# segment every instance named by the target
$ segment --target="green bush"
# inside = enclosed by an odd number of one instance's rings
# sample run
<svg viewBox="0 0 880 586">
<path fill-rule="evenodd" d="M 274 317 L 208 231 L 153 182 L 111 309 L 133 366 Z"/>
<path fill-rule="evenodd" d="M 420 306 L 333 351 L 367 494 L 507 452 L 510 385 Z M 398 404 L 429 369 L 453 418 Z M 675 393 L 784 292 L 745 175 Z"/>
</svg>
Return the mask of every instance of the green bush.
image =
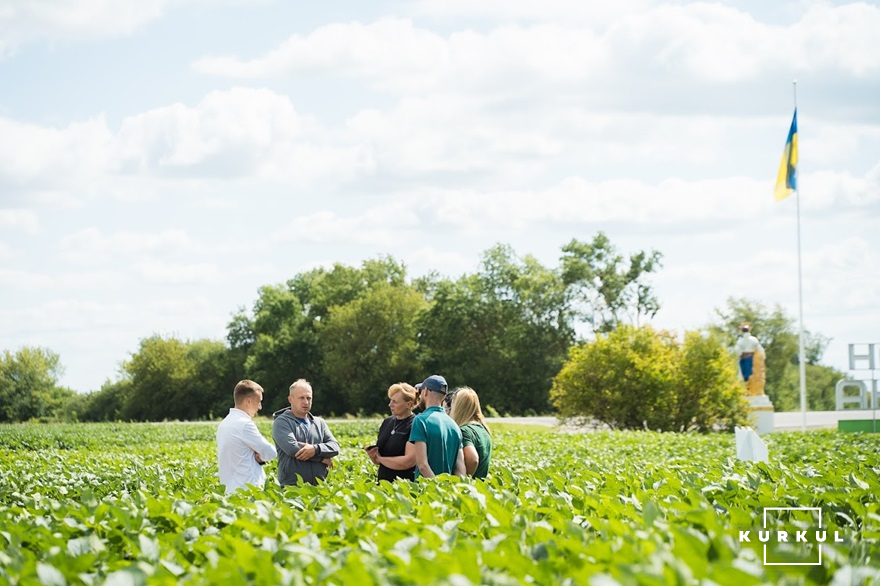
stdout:
<svg viewBox="0 0 880 586">
<path fill-rule="evenodd" d="M 742 387 L 738 380 L 733 359 L 718 338 L 693 332 L 687 333 L 683 345 L 670 333 L 646 327 L 623 326 L 608 335 L 600 335 L 595 341 L 573 348 L 566 363 L 554 380 L 550 398 L 563 418 L 591 418 L 616 429 L 648 429 L 664 431 L 683 431 L 694 430 L 705 432 L 720 428 L 728 428 L 747 422 L 748 412 Z"/>
<path fill-rule="evenodd" d="M 680 430 L 693 429 L 702 432 L 707 432 L 720 428 L 731 430 L 735 425 L 747 423 L 749 411 L 744 392 L 744 385 L 740 380 L 735 360 L 721 339 L 713 335 L 703 335 L 697 332 L 687 332 L 681 349 L 680 380 L 678 387 L 678 407 L 675 424 Z"/>
</svg>

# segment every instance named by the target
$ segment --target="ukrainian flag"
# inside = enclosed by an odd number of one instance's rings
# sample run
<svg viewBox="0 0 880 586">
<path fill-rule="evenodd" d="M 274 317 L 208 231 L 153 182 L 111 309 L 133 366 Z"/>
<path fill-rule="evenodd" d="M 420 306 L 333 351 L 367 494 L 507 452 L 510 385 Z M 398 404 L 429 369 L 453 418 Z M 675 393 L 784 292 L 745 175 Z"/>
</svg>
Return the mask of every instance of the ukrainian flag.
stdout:
<svg viewBox="0 0 880 586">
<path fill-rule="evenodd" d="M 796 176 L 796 169 L 798 161 L 797 136 L 797 110 L 795 109 L 791 125 L 785 145 L 779 170 L 775 190 L 775 200 L 780 201 L 787 197 L 797 189 Z"/>
</svg>

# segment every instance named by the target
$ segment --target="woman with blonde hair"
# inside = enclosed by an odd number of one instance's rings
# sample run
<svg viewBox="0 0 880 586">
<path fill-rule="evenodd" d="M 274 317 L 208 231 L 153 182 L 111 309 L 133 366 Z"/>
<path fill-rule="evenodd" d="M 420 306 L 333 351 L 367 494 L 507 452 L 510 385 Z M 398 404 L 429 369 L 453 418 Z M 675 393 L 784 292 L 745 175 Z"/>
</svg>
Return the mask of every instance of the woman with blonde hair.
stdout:
<svg viewBox="0 0 880 586">
<path fill-rule="evenodd" d="M 456 390 L 451 405 L 450 416 L 461 428 L 463 443 L 463 450 L 466 469 L 468 475 L 480 479 L 487 478 L 491 458 L 492 444 L 491 435 L 482 412 L 478 395 L 471 387 L 463 387 Z"/>
<path fill-rule="evenodd" d="M 384 420 L 379 429 L 376 444 L 364 448 L 372 462 L 379 465 L 378 474 L 378 481 L 385 480 L 391 482 L 398 478 L 414 480 L 416 458 L 414 445 L 408 441 L 414 417 L 413 409 L 418 402 L 418 391 L 412 386 L 406 383 L 397 383 L 388 388 L 389 406 L 392 415 Z"/>
</svg>

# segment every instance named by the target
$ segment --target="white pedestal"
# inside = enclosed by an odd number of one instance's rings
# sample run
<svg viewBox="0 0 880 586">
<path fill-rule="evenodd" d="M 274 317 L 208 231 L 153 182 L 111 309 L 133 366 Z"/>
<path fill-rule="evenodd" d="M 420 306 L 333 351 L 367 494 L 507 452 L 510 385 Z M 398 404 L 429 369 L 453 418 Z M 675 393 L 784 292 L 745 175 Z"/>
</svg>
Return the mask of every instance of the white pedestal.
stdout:
<svg viewBox="0 0 880 586">
<path fill-rule="evenodd" d="M 749 396 L 748 398 L 755 426 L 755 431 L 760 435 L 774 431 L 774 406 L 766 395 Z"/>
</svg>

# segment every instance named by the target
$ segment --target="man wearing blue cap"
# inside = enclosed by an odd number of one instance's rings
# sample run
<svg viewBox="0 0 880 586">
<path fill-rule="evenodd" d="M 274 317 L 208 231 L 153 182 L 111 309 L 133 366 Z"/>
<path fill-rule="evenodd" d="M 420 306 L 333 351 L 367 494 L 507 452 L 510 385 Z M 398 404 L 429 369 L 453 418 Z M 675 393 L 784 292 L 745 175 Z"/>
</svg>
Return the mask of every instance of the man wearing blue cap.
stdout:
<svg viewBox="0 0 880 586">
<path fill-rule="evenodd" d="M 446 414 L 442 404 L 448 390 L 446 380 L 441 375 L 432 375 L 416 386 L 425 410 L 413 419 L 409 441 L 415 446 L 416 464 L 415 477 L 431 478 L 443 473 L 465 477 L 466 471 L 462 448 L 462 437 L 460 429 L 453 419 Z"/>
</svg>

